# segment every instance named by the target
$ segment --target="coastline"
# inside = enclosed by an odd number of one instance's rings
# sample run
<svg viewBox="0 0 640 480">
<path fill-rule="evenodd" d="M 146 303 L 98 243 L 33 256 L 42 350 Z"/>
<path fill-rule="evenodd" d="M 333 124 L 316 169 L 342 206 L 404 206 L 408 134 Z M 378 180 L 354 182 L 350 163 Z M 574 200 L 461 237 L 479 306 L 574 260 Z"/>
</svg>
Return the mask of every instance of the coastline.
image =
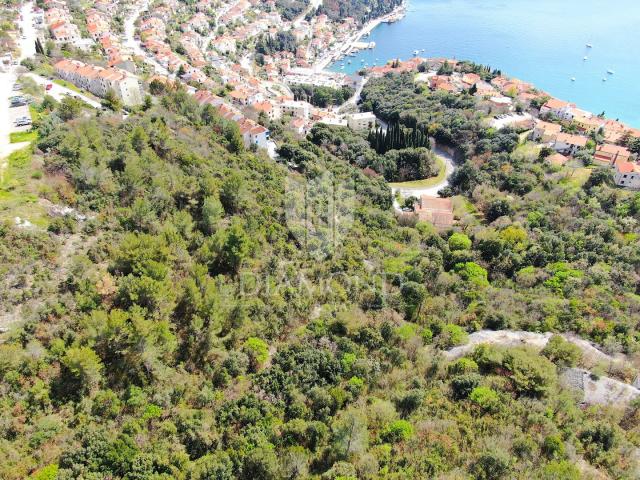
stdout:
<svg viewBox="0 0 640 480">
<path fill-rule="evenodd" d="M 312 66 L 315 71 L 325 71 L 329 65 L 338 61 L 339 57 L 346 54 L 361 40 L 363 36 L 370 34 L 375 28 L 382 24 L 406 11 L 408 2 L 407 0 L 403 0 L 402 3 L 390 12 L 380 17 L 373 19 L 368 22 L 347 41 L 335 51 L 330 52 L 327 56 L 320 59 Z"/>
<path fill-rule="evenodd" d="M 499 9 L 494 3 L 483 8 L 469 0 L 457 0 L 453 2 L 432 2 L 428 0 L 414 0 L 409 3 L 407 16 L 397 24 L 381 26 L 361 41 L 375 41 L 377 45 L 371 50 L 365 49 L 357 52 L 353 58 L 347 57 L 325 67 L 332 72 L 355 75 L 365 64 L 379 66 L 396 58 L 408 60 L 415 49 L 427 52 L 423 57 L 463 59 L 500 69 L 509 75 L 531 83 L 555 97 L 575 103 L 582 108 L 595 113 L 606 112 L 607 116 L 640 129 L 640 99 L 637 82 L 640 67 L 619 46 L 618 42 L 629 42 L 629 33 L 618 33 L 614 26 L 621 16 L 613 14 L 606 16 L 602 32 L 594 33 L 593 22 L 585 21 L 586 11 L 581 12 L 581 21 L 574 19 L 571 29 L 558 28 L 561 22 L 554 17 L 552 23 L 546 24 L 544 38 L 539 38 L 539 30 L 531 26 L 531 22 L 545 20 L 550 14 L 562 9 L 550 0 L 546 0 L 533 10 L 526 8 L 524 0 L 507 9 Z M 505 23 L 505 17 L 513 14 L 515 23 Z M 423 28 L 424 18 L 429 18 L 430 28 Z M 457 26 L 456 15 L 461 17 L 461 30 Z M 478 21 L 470 20 L 471 13 L 478 16 Z"/>
</svg>

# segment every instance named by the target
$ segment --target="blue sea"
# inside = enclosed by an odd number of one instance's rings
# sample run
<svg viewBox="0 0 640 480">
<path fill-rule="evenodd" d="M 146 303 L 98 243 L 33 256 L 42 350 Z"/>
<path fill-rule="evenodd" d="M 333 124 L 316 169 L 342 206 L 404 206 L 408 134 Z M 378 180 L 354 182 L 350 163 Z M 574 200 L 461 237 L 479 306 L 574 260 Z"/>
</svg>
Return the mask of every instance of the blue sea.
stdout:
<svg viewBox="0 0 640 480">
<path fill-rule="evenodd" d="M 355 57 L 350 57 L 331 66 L 332 70 L 352 73 L 360 69 L 364 63 L 381 65 L 394 58 L 412 58 L 414 50 L 420 50 L 420 57 L 445 57 L 469 60 L 500 69 L 504 74 L 529 82 L 559 98 L 576 103 L 580 107 L 598 114 L 604 111 L 609 118 L 617 118 L 640 129 L 640 0 L 409 0 L 406 18 L 393 24 L 380 24 L 365 41 L 376 41 L 376 49 L 362 51 Z"/>
</svg>

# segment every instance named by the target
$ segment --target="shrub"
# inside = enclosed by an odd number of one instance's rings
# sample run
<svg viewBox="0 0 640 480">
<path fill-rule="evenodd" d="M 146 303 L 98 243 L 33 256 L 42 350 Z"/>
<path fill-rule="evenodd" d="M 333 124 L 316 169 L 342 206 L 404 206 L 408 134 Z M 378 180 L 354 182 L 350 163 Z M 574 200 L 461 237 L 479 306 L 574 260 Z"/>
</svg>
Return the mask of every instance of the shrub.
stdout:
<svg viewBox="0 0 640 480">
<path fill-rule="evenodd" d="M 552 461 L 543 468 L 541 480 L 580 480 L 581 476 L 580 471 L 575 465 L 566 461 Z"/>
<path fill-rule="evenodd" d="M 475 373 L 471 373 L 469 374 L 459 375 L 452 380 L 451 385 L 453 395 L 454 399 L 460 400 L 468 397 L 471 392 L 478 386 L 481 380 L 481 376 Z"/>
<path fill-rule="evenodd" d="M 407 440 L 413 435 L 413 427 L 408 421 L 404 420 L 397 420 L 387 426 L 382 435 L 383 440 L 390 443 L 395 443 Z"/>
<path fill-rule="evenodd" d="M 500 406 L 500 398 L 497 392 L 488 387 L 480 386 L 473 389 L 468 397 L 473 403 L 477 405 L 485 412 L 496 412 Z"/>
<path fill-rule="evenodd" d="M 499 451 L 490 451 L 479 456 L 472 466 L 472 472 L 476 480 L 498 480 L 506 477 L 510 468 L 510 458 L 505 452 Z"/>
<path fill-rule="evenodd" d="M 470 373 L 478 372 L 478 367 L 477 363 L 473 360 L 469 358 L 463 357 L 448 366 L 448 373 L 455 375 Z"/>
<path fill-rule="evenodd" d="M 560 435 L 556 434 L 548 435 L 544 440 L 542 448 L 543 453 L 550 459 L 559 459 L 565 457 L 565 446 Z"/>
<path fill-rule="evenodd" d="M 451 235 L 448 240 L 449 249 L 452 251 L 463 250 L 467 250 L 471 248 L 472 242 L 466 234 L 456 232 Z"/>
<path fill-rule="evenodd" d="M 455 346 L 466 344 L 468 340 L 468 334 L 463 328 L 458 325 L 452 324 L 446 324 L 443 328 L 438 338 L 438 345 L 440 348 L 447 349 L 451 348 Z"/>
<path fill-rule="evenodd" d="M 477 286 L 489 286 L 488 277 L 488 273 L 486 269 L 474 262 L 463 262 L 455 265 L 454 270 L 462 279 Z"/>
<path fill-rule="evenodd" d="M 555 364 L 565 367 L 571 367 L 576 365 L 580 360 L 582 356 L 582 351 L 578 346 L 566 340 L 561 335 L 553 335 L 549 340 L 547 344 L 544 348 L 541 353 Z"/>
<path fill-rule="evenodd" d="M 245 342 L 243 346 L 243 350 L 249 358 L 252 369 L 255 370 L 259 368 L 268 358 L 268 347 L 267 343 L 260 339 L 255 337 L 249 337 Z"/>
<path fill-rule="evenodd" d="M 505 352 L 502 366 L 510 372 L 510 379 L 515 389 L 519 394 L 538 397 L 548 394 L 557 379 L 555 366 L 547 359 L 528 350 L 522 349 L 512 349 Z"/>
</svg>

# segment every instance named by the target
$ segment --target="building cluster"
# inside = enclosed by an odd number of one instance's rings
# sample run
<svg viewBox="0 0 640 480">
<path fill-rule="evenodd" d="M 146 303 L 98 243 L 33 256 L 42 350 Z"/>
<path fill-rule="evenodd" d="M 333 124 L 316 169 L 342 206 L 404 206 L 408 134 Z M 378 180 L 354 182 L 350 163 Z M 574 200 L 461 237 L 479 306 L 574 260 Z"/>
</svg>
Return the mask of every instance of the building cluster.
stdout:
<svg viewBox="0 0 640 480">
<path fill-rule="evenodd" d="M 126 51 L 123 47 L 118 36 L 111 31 L 111 25 L 113 20 L 113 16 L 117 11 L 117 5 L 111 3 L 105 0 L 95 3 L 94 8 L 90 8 L 86 14 L 87 30 L 93 41 L 100 45 L 103 52 L 107 60 L 109 66 L 115 66 L 135 72 L 135 68 L 130 53 Z"/>
<path fill-rule="evenodd" d="M 62 0 L 44 0 L 44 21 L 48 29 L 52 39 L 57 43 L 68 43 L 76 45 L 81 41 L 81 35 L 77 25 L 73 23 L 71 14 L 66 3 Z"/>
<path fill-rule="evenodd" d="M 225 120 L 237 122 L 245 146 L 248 147 L 254 145 L 259 148 L 269 149 L 269 130 L 263 126 L 245 116 L 240 110 L 229 104 L 219 97 L 206 90 L 200 90 L 195 93 L 195 99 L 202 105 L 212 105 Z"/>
<path fill-rule="evenodd" d="M 125 106 L 133 106 L 142 103 L 142 95 L 138 79 L 129 72 L 124 70 L 113 67 L 105 68 L 88 64 L 75 60 L 62 59 L 54 65 L 56 73 L 59 77 L 73 84 L 79 88 L 86 90 L 99 97 L 105 98 L 111 91 Z"/>
<path fill-rule="evenodd" d="M 531 139 L 555 151 L 549 158 L 550 163 L 562 166 L 572 157 L 583 151 L 589 151 L 596 165 L 612 167 L 614 174 L 614 180 L 617 185 L 629 188 L 640 188 L 640 167 L 637 156 L 623 145 L 628 138 L 640 138 L 640 130 L 632 128 L 616 120 L 608 119 L 579 108 L 575 104 L 558 99 L 536 89 L 530 84 L 517 79 L 499 75 L 486 82 L 479 74 L 456 71 L 457 61 L 449 59 L 423 59 L 417 57 L 404 62 L 391 62 L 384 66 L 374 67 L 369 70 L 372 76 L 382 76 L 390 72 L 412 72 L 423 70 L 416 75 L 416 82 L 427 85 L 431 90 L 458 93 L 466 91 L 481 99 L 490 113 L 497 116 L 508 117 L 509 122 L 499 124 L 532 130 Z M 515 115 L 516 110 L 531 112 L 528 116 Z M 600 139 L 597 144 L 591 140 L 596 136 Z"/>
<path fill-rule="evenodd" d="M 289 119 L 288 125 L 293 131 L 304 134 L 317 122 L 351 125 L 369 124 L 371 120 L 350 120 L 327 109 L 317 108 L 307 102 L 295 100 L 288 86 L 296 84 L 306 84 L 336 88 L 354 83 L 347 75 L 308 68 L 306 61 L 323 52 L 334 40 L 336 34 L 346 36 L 356 27 L 352 18 L 333 24 L 325 14 L 307 20 L 300 18 L 293 21 L 285 21 L 275 8 L 274 1 L 240 0 L 218 3 L 207 0 L 200 0 L 193 8 L 171 0 L 151 8 L 141 16 L 137 26 L 141 43 L 150 56 L 172 75 L 200 90 L 214 91 L 225 85 L 224 104 L 232 112 L 244 112 L 253 118 L 264 115 L 268 120 Z M 301 57 L 298 52 L 281 51 L 261 56 L 260 62 L 254 62 L 253 52 L 242 52 L 239 46 L 261 35 L 265 38 L 276 39 L 281 32 L 289 32 L 296 40 L 311 48 L 314 54 Z M 179 47 L 172 49 L 169 37 L 178 38 Z M 222 97 L 215 96 L 216 107 L 223 101 Z M 247 137 L 247 143 L 258 144 Z M 176 23 L 177 17 L 184 20 Z"/>
</svg>

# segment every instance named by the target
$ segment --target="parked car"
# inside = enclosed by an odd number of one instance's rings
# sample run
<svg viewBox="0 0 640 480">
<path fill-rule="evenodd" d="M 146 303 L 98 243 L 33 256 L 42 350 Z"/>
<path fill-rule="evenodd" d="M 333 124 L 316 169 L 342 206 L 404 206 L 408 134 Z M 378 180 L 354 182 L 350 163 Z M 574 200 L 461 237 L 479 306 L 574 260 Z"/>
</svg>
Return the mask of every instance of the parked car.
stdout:
<svg viewBox="0 0 640 480">
<path fill-rule="evenodd" d="M 53 85 L 50 83 L 48 83 L 45 88 L 46 92 L 47 91 L 51 90 Z"/>
<path fill-rule="evenodd" d="M 23 119 L 24 120 L 18 120 L 15 122 L 15 126 L 17 127 L 28 126 L 32 124 L 32 121 Z"/>
</svg>

